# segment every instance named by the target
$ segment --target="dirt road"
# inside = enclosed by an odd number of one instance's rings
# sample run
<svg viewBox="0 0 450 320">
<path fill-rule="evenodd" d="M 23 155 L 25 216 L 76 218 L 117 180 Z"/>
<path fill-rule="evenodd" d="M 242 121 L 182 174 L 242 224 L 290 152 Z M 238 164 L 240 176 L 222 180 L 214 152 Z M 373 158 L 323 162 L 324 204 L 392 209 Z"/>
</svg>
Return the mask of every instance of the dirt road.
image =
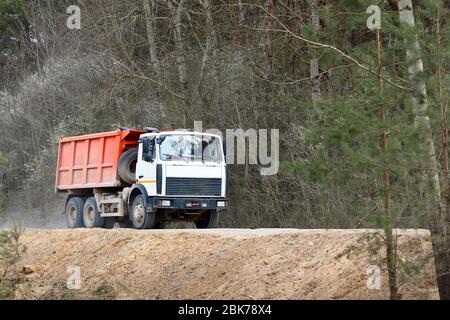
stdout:
<svg viewBox="0 0 450 320">
<path fill-rule="evenodd" d="M 274 229 L 156 230 L 141 231 L 129 229 L 78 229 L 74 230 L 27 230 L 23 236 L 23 241 L 27 248 L 18 265 L 23 277 L 16 292 L 16 299 L 71 299 L 75 298 L 114 299 L 388 299 L 387 274 L 383 262 L 385 250 L 374 230 L 318 230 Z M 400 259 L 405 270 L 417 268 L 421 272 L 401 273 L 400 280 L 405 283 L 399 288 L 403 299 L 438 299 L 433 265 L 429 232 L 424 230 L 400 230 L 398 234 Z M 77 266 L 80 271 L 80 290 L 67 289 L 67 281 L 76 276 Z M 379 278 L 377 266 L 381 266 Z"/>
</svg>

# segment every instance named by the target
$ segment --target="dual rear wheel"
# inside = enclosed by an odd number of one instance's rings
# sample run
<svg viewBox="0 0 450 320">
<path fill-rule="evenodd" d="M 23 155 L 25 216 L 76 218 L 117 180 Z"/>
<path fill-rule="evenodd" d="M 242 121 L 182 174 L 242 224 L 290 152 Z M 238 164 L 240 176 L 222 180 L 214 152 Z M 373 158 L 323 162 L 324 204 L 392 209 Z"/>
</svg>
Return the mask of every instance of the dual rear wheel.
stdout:
<svg viewBox="0 0 450 320">
<path fill-rule="evenodd" d="M 105 228 L 110 229 L 114 227 L 115 222 L 115 218 L 111 217 L 105 218 L 100 216 L 100 212 L 97 205 L 96 201 L 94 197 L 90 197 L 86 199 L 79 197 L 72 197 L 68 202 L 66 206 L 66 223 L 69 228 L 80 228 L 84 227 L 89 228 Z"/>
</svg>

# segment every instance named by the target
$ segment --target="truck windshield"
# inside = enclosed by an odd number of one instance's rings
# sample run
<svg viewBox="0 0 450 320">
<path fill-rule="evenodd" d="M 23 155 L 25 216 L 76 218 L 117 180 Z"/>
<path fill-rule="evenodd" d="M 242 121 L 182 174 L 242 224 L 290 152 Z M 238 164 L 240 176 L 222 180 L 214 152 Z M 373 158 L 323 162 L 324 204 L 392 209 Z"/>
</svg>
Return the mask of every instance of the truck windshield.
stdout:
<svg viewBox="0 0 450 320">
<path fill-rule="evenodd" d="M 163 136 L 160 136 L 160 158 L 164 161 L 175 161 L 179 160 L 188 162 L 195 161 L 222 162 L 223 158 L 222 147 L 219 139 L 213 136 L 205 135 L 167 135 Z"/>
</svg>

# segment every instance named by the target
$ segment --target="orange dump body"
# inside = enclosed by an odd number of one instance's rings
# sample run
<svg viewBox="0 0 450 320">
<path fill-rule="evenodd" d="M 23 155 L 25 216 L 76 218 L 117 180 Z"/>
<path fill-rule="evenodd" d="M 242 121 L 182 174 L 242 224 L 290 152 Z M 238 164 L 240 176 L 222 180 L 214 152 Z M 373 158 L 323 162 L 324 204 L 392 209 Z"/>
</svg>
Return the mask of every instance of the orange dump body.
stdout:
<svg viewBox="0 0 450 320">
<path fill-rule="evenodd" d="M 117 174 L 118 162 L 120 156 L 125 150 L 138 146 L 139 136 L 145 131 L 135 130 L 118 130 L 116 131 L 62 138 L 59 143 L 57 166 L 55 186 L 56 191 L 68 191 L 74 189 L 114 187 L 120 186 L 121 182 Z"/>
</svg>

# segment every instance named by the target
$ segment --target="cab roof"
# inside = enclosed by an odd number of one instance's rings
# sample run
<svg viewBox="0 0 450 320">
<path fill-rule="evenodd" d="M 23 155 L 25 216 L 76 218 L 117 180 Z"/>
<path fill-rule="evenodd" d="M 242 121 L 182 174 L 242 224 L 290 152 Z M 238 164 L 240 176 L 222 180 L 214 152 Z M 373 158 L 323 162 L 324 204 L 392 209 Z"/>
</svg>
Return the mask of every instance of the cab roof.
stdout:
<svg viewBox="0 0 450 320">
<path fill-rule="evenodd" d="M 178 130 L 166 130 L 168 131 L 164 131 L 147 133 L 142 134 L 141 137 L 159 136 L 164 135 L 197 135 L 212 136 L 216 137 L 221 138 L 220 135 L 209 133 L 192 131 Z"/>
</svg>

